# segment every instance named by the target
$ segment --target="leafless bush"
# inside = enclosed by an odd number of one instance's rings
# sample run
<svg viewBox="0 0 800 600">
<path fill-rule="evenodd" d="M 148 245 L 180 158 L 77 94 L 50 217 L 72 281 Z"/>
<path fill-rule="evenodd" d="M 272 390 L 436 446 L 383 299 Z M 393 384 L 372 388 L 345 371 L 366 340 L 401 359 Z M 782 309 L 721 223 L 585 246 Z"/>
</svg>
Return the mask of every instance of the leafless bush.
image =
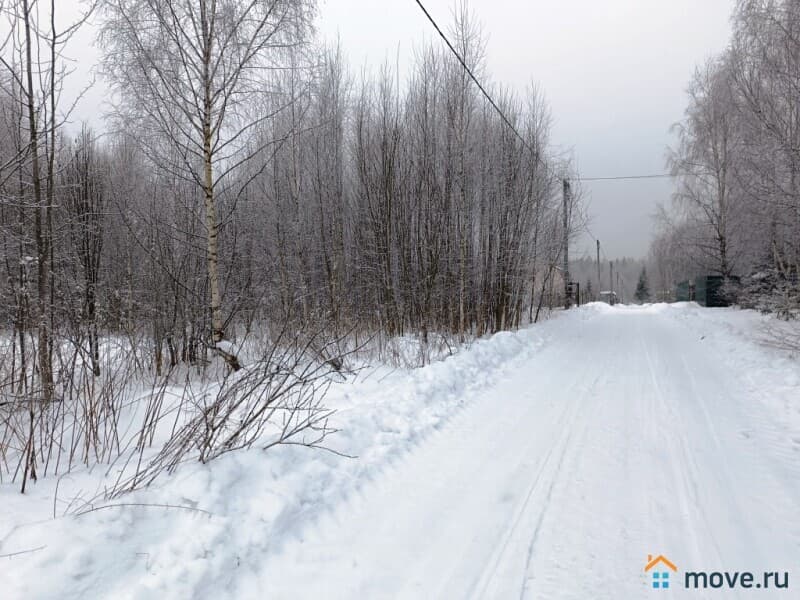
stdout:
<svg viewBox="0 0 800 600">
<path fill-rule="evenodd" d="M 48 400 L 42 392 L 35 370 L 36 349 L 34 340 L 18 346 L 12 341 L 20 360 L 0 362 L 0 481 L 9 478 L 12 482 L 21 479 L 23 492 L 28 481 L 49 475 L 58 475 L 71 471 L 75 465 L 92 465 L 113 459 L 124 446 L 124 428 L 128 422 L 122 415 L 136 404 L 135 390 L 144 383 L 134 357 L 136 350 L 122 341 L 106 340 L 101 355 L 102 367 L 96 375 L 98 364 L 86 350 L 83 339 L 60 337 L 61 343 L 54 348 L 54 396 Z M 20 366 L 30 364 L 30 372 L 25 372 Z M 158 396 L 152 390 L 148 397 Z"/>
<path fill-rule="evenodd" d="M 140 445 L 129 455 L 107 497 L 114 497 L 149 484 L 164 473 L 172 473 L 183 462 L 195 460 L 206 463 L 232 451 L 256 446 L 265 449 L 281 444 L 300 445 L 311 448 L 324 448 L 325 437 L 337 431 L 328 424 L 333 411 L 326 408 L 323 403 L 327 388 L 340 371 L 342 339 L 336 338 L 321 343 L 321 334 L 307 335 L 288 334 L 288 327 L 284 327 L 274 341 L 266 341 L 261 358 L 237 371 L 229 373 L 220 384 L 208 386 L 198 393 L 191 393 L 191 386 L 186 386 L 181 405 L 181 423 L 173 427 L 164 446 L 149 460 L 145 459 L 145 445 Z M 153 422 L 147 425 L 151 432 L 157 423 Z"/>
<path fill-rule="evenodd" d="M 789 352 L 796 356 L 800 356 L 800 324 L 796 321 L 785 323 L 778 323 L 765 326 L 762 337 L 762 342 L 768 346 Z"/>
</svg>

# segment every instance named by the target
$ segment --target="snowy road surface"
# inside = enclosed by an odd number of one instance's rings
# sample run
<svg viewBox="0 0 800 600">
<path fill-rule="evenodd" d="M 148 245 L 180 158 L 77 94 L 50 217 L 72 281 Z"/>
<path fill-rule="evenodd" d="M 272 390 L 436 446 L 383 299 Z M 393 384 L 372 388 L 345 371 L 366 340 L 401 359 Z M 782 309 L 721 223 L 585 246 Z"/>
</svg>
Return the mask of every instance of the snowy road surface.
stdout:
<svg viewBox="0 0 800 600">
<path fill-rule="evenodd" d="M 69 510 L 115 477 L 113 468 L 99 467 L 41 480 L 23 497 L 14 483 L 0 484 L 0 599 L 200 600 L 447 599 L 623 600 L 645 598 L 800 598 L 800 366 L 795 358 L 757 343 L 758 332 L 776 322 L 752 312 L 681 305 L 614 308 L 594 303 L 521 331 L 496 335 L 422 369 L 379 370 L 365 379 L 335 385 L 326 401 L 338 410 L 335 425 L 343 430 L 330 440 L 338 451 L 359 456 L 356 460 L 295 447 L 236 452 L 205 465 L 192 461 L 150 487 L 113 502 L 110 508 L 72 517 Z M 686 571 L 737 574 L 789 573 L 789 589 L 683 589 Z M 648 554 L 665 556 L 676 565 L 668 590 L 653 589 L 652 573 L 643 571 Z"/>
<path fill-rule="evenodd" d="M 790 438 L 780 414 L 764 410 L 769 382 L 758 380 L 758 373 L 736 371 L 720 357 L 735 350 L 711 342 L 667 309 L 613 308 L 577 321 L 533 358 L 492 387 L 377 480 L 310 529 L 266 564 L 260 579 L 269 598 L 529 598 L 534 599 L 643 598 L 668 594 L 695 598 L 800 597 L 800 548 L 800 438 Z M 751 571 L 760 579 L 762 571 L 789 571 L 789 590 L 683 590 L 682 571 Z M 653 590 L 644 568 L 648 554 L 666 554 L 679 568 L 670 591 Z"/>
</svg>

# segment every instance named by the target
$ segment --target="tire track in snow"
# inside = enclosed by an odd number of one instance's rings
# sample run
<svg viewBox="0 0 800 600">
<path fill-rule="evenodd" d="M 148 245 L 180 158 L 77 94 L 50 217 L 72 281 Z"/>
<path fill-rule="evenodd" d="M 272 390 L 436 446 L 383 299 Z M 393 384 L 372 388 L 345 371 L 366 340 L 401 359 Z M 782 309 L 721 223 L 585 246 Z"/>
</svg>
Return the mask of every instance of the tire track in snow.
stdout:
<svg viewBox="0 0 800 600">
<path fill-rule="evenodd" d="M 697 476 L 688 458 L 682 439 L 675 439 L 684 437 L 685 426 L 681 417 L 664 397 L 663 387 L 657 376 L 652 356 L 646 340 L 642 337 L 640 341 L 648 369 L 648 374 L 653 386 L 654 394 L 663 412 L 669 415 L 672 426 L 661 430 L 661 435 L 670 450 L 668 456 L 673 459 L 679 458 L 679 461 L 669 460 L 670 473 L 678 491 L 677 498 L 682 512 L 690 522 L 689 532 L 693 548 L 694 562 L 702 562 L 704 558 L 700 542 L 700 531 L 706 532 L 711 541 L 718 559 L 722 561 L 722 553 L 707 515 L 701 510 L 701 519 L 697 518 L 696 512 L 692 507 L 699 507 Z"/>
<path fill-rule="evenodd" d="M 482 572 L 475 585 L 469 597 L 473 599 L 483 598 L 488 587 L 492 583 L 498 569 L 508 549 L 510 542 L 517 530 L 534 494 L 539 487 L 557 449 L 562 457 L 566 450 L 572 429 L 571 425 L 577 415 L 574 408 L 567 406 L 563 412 L 554 430 L 561 431 L 555 443 L 551 445 L 540 465 L 536 475 L 527 489 L 523 499 L 514 510 L 508 525 L 494 549 L 487 565 Z"/>
<path fill-rule="evenodd" d="M 558 475 L 561 471 L 568 450 L 571 446 L 570 442 L 571 436 L 566 443 L 554 475 L 549 485 L 543 508 L 538 517 L 531 541 L 527 549 L 525 564 L 522 575 L 522 581 L 520 587 L 519 600 L 524 600 L 528 590 L 529 573 L 541 529 L 551 504 L 553 488 L 559 479 Z M 598 384 L 603 377 L 601 373 L 593 382 L 587 395 L 592 403 L 592 417 L 594 416 L 600 404 L 594 397 Z M 594 419 L 583 416 L 580 439 L 584 439 L 589 425 Z M 575 417 L 572 422 L 571 427 L 577 422 L 577 415 L 586 413 L 576 404 Z M 573 448 L 582 448 L 584 444 L 576 444 Z"/>
<path fill-rule="evenodd" d="M 572 382 L 566 390 L 560 390 L 560 397 L 567 398 L 566 407 L 555 430 L 561 433 L 549 448 L 536 475 L 527 489 L 523 499 L 516 508 L 507 528 L 494 549 L 490 560 L 470 594 L 470 599 L 506 597 L 513 591 L 502 586 L 513 579 L 520 598 L 526 595 L 530 569 L 540 531 L 550 511 L 554 489 L 558 483 L 564 480 L 564 468 L 569 456 L 583 448 L 581 441 L 585 436 L 599 403 L 595 397 L 597 387 L 605 377 L 610 356 L 606 354 L 602 362 L 584 361 L 582 369 L 572 377 Z M 516 567 L 512 566 L 518 561 L 510 554 L 519 550 L 523 551 L 524 560 Z M 502 568 L 509 572 L 504 579 L 497 572 Z M 594 373 L 592 383 L 587 386 L 585 382 Z M 586 409 L 589 403 L 592 409 L 590 414 Z"/>
<path fill-rule="evenodd" d="M 715 451 L 713 455 L 717 464 L 713 471 L 717 476 L 716 482 L 720 484 L 724 491 L 718 497 L 724 497 L 727 502 L 725 506 L 735 519 L 741 525 L 736 536 L 747 538 L 743 544 L 752 551 L 756 550 L 759 560 L 763 555 L 763 551 L 747 520 L 747 514 L 740 505 L 732 473 L 733 469 L 730 463 L 729 454 L 730 449 L 724 446 L 715 427 L 706 402 L 704 390 L 700 389 L 694 370 L 688 363 L 685 356 L 681 356 L 681 363 L 693 393 L 693 397 L 697 399 L 702 412 L 701 430 L 707 435 L 700 435 L 698 439 L 711 439 Z M 688 441 L 685 428 L 680 441 L 684 462 L 691 465 L 697 483 L 699 469 L 688 447 Z M 698 505 L 711 529 L 711 534 L 718 548 L 723 547 L 719 543 L 706 508 L 698 497 Z M 724 564 L 723 551 L 719 549 L 720 564 Z"/>
</svg>

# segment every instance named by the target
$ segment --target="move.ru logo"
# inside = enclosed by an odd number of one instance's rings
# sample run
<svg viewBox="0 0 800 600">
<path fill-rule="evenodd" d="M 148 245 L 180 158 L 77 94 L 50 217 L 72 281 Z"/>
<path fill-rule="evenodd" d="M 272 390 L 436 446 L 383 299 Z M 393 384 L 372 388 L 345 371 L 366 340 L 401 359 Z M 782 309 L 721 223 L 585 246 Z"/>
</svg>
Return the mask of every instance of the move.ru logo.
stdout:
<svg viewBox="0 0 800 600">
<path fill-rule="evenodd" d="M 645 572 L 651 574 L 652 586 L 655 589 L 666 589 L 670 587 L 670 572 L 677 573 L 677 566 L 663 555 L 659 555 L 655 557 L 648 555 L 648 559 L 645 568 Z"/>
<path fill-rule="evenodd" d="M 724 571 L 688 570 L 684 567 L 682 582 L 680 578 L 676 577 L 678 569 L 676 564 L 663 555 L 654 556 L 649 554 L 644 570 L 648 577 L 649 586 L 653 589 L 667 589 L 681 586 L 687 589 L 717 589 L 721 588 L 734 589 L 789 589 L 789 571 L 764 571 L 760 572 L 744 571 Z"/>
</svg>

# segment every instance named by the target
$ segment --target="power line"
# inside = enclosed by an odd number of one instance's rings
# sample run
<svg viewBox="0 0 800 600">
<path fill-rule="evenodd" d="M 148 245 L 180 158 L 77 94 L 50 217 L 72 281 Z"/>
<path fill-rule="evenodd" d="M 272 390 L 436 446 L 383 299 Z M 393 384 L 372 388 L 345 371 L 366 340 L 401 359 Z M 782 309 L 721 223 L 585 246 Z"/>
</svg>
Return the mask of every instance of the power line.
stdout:
<svg viewBox="0 0 800 600">
<path fill-rule="evenodd" d="M 505 115 L 492 98 L 467 65 L 465 61 L 454 47 L 424 6 L 420 0 L 415 0 L 417 4 L 464 69 L 494 109 L 505 123 L 520 140 L 524 146 L 534 154 L 535 152 Z"/>
<path fill-rule="evenodd" d="M 573 178 L 573 180 L 586 182 L 587 181 L 599 181 L 622 180 L 652 179 L 663 178 L 670 178 L 677 177 L 677 175 L 669 174 L 650 174 L 646 175 L 615 176 L 609 177 L 585 177 Z"/>
<path fill-rule="evenodd" d="M 420 0 L 415 0 L 417 4 L 452 53 L 481 92 L 503 121 L 520 140 L 525 147 L 535 154 L 534 150 L 530 146 L 502 111 L 471 70 Z M 671 178 L 676 176 L 671 174 L 650 174 L 648 175 L 616 176 L 614 177 L 589 177 L 569 178 L 574 181 L 582 181 L 586 182 L 593 181 L 622 180 L 650 179 L 663 178 Z"/>
</svg>

